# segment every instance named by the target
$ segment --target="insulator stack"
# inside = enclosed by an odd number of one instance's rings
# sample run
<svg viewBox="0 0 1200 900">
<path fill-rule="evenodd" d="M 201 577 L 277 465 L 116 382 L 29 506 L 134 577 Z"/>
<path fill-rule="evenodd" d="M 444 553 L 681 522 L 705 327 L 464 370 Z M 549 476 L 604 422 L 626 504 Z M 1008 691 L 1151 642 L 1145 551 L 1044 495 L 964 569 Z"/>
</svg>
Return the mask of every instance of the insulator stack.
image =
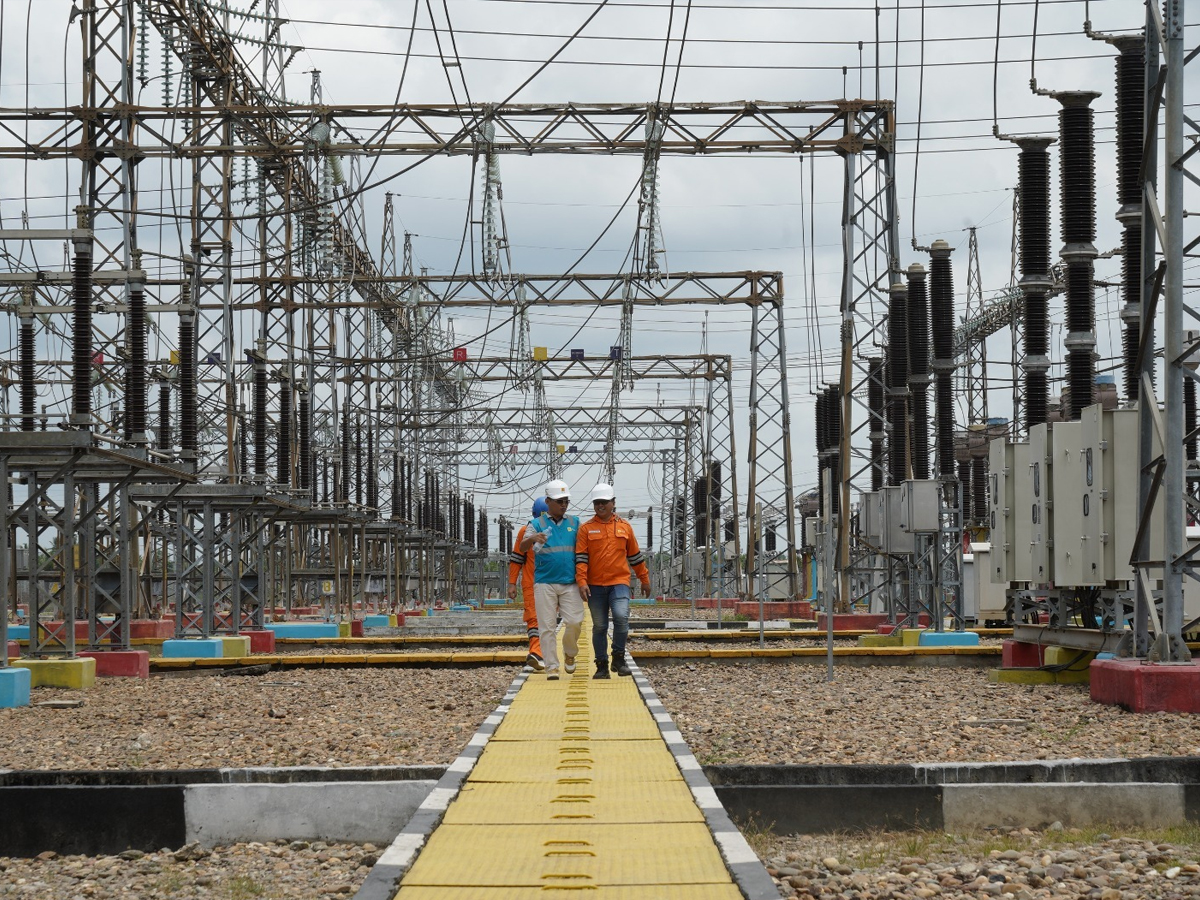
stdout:
<svg viewBox="0 0 1200 900">
<path fill-rule="evenodd" d="M 392 476 L 389 506 L 390 514 L 391 518 L 398 518 L 400 515 L 401 482 L 400 459 L 399 454 L 393 453 L 392 458 Z"/>
<path fill-rule="evenodd" d="M 248 470 L 248 450 L 247 427 L 244 411 L 240 408 L 236 418 L 237 424 L 236 434 L 238 471 L 245 474 Z"/>
<path fill-rule="evenodd" d="M 1048 402 L 1048 306 L 1047 295 L 1051 285 L 1050 266 L 1050 214 L 1049 147 L 1055 139 L 1044 137 L 1019 138 L 1016 142 L 1020 149 L 1019 160 L 1020 262 L 1022 275 L 1020 285 L 1024 298 L 1024 398 L 1027 429 L 1046 421 Z"/>
<path fill-rule="evenodd" d="M 1196 401 L 1196 390 L 1195 381 L 1190 377 L 1184 376 L 1183 383 L 1184 423 L 1186 460 L 1191 461 L 1197 460 L 1197 437 L 1195 433 L 1197 420 Z"/>
<path fill-rule="evenodd" d="M 363 430 L 359 419 L 353 429 L 354 483 L 355 488 L 354 495 L 354 502 L 361 507 L 364 502 L 364 477 Z"/>
<path fill-rule="evenodd" d="M 829 445 L 827 419 L 827 393 L 823 390 L 816 395 L 815 412 L 815 426 L 816 446 L 818 458 L 818 515 L 824 517 L 825 479 L 825 473 L 828 466 L 828 449 Z"/>
<path fill-rule="evenodd" d="M 171 430 L 171 391 L 169 382 L 164 381 L 159 384 L 158 424 L 157 449 L 162 453 L 170 454 L 173 447 L 173 436 Z"/>
<path fill-rule="evenodd" d="M 33 314 L 21 314 L 19 334 L 19 362 L 21 431 L 35 431 L 36 395 L 35 375 L 36 371 L 36 350 Z"/>
<path fill-rule="evenodd" d="M 868 395 L 870 455 L 871 481 L 871 491 L 879 491 L 884 487 L 885 465 L 884 447 L 886 439 L 884 380 L 885 376 L 883 359 L 878 357 L 868 359 Z"/>
<path fill-rule="evenodd" d="M 988 461 L 985 457 L 973 457 L 971 463 L 971 474 L 972 488 L 970 493 L 972 502 L 968 505 L 964 492 L 964 510 L 971 510 L 972 518 L 978 522 L 984 522 L 988 515 L 988 489 L 987 485 Z"/>
<path fill-rule="evenodd" d="M 725 519 L 724 526 L 724 533 L 725 541 L 731 543 L 735 541 L 736 537 L 736 526 L 735 519 L 731 517 Z"/>
<path fill-rule="evenodd" d="M 954 445 L 955 415 L 952 378 L 955 367 L 953 355 L 953 335 L 955 318 L 953 278 L 950 247 L 944 240 L 936 240 L 931 246 L 930 308 L 933 337 L 933 357 L 932 364 L 936 385 L 937 457 L 937 474 L 943 480 L 953 481 L 956 477 Z"/>
<path fill-rule="evenodd" d="M 91 424 L 91 377 L 93 368 L 92 303 L 92 247 L 90 239 L 75 240 L 75 252 L 73 264 L 73 389 L 71 425 L 87 427 Z"/>
<path fill-rule="evenodd" d="M 268 380 L 265 359 L 261 354 L 255 354 L 253 365 L 253 390 L 254 448 L 255 452 L 254 465 L 254 474 L 260 478 L 265 476 L 267 471 L 267 420 Z"/>
<path fill-rule="evenodd" d="M 841 389 L 836 386 L 831 386 L 826 389 L 827 399 L 827 431 L 829 442 L 829 474 L 830 516 L 835 517 L 839 514 L 840 508 L 841 480 L 841 456 L 840 452 L 841 434 Z"/>
<path fill-rule="evenodd" d="M 291 481 L 292 406 L 292 384 L 285 379 L 281 381 L 279 391 L 279 412 L 276 480 L 281 485 L 288 485 Z"/>
<path fill-rule="evenodd" d="M 909 364 L 908 383 L 911 395 L 912 413 L 911 458 L 914 479 L 924 480 L 930 478 L 929 441 L 928 389 L 930 381 L 930 323 L 925 268 L 919 264 L 912 264 L 908 270 L 907 324 Z"/>
<path fill-rule="evenodd" d="M 708 506 L 708 492 L 707 477 L 696 478 L 693 487 L 693 511 L 695 518 L 695 525 L 696 545 L 701 548 L 708 545 L 708 517 L 706 513 Z"/>
<path fill-rule="evenodd" d="M 1124 381 L 1126 397 L 1136 401 L 1140 391 L 1140 375 L 1136 368 L 1141 328 L 1142 246 L 1141 233 L 1142 199 L 1141 167 L 1143 159 L 1145 92 L 1145 35 L 1139 34 L 1114 38 L 1113 42 L 1119 52 L 1116 62 L 1116 97 L 1118 200 L 1119 207 L 1116 217 L 1123 227 L 1122 247 L 1123 341 Z"/>
<path fill-rule="evenodd" d="M 907 286 L 901 282 L 896 282 L 890 287 L 889 295 L 886 361 L 887 418 L 889 431 L 888 454 L 888 483 L 893 486 L 901 484 L 907 476 L 908 468 L 907 404 L 908 396 L 908 366 Z"/>
<path fill-rule="evenodd" d="M 126 338 L 129 356 L 125 371 L 125 438 L 142 444 L 147 441 L 146 346 L 147 324 L 144 288 L 140 282 L 133 282 L 130 287 L 128 312 L 126 324 Z M 134 265 L 140 269 L 140 262 Z"/>
<path fill-rule="evenodd" d="M 411 521 L 409 502 L 410 490 L 408 479 L 408 460 L 397 453 L 398 479 L 398 507 L 393 507 L 393 516 Z"/>
<path fill-rule="evenodd" d="M 318 459 L 317 463 L 320 468 L 322 478 L 321 491 L 321 501 L 328 504 L 330 497 L 330 473 L 328 460 Z"/>
<path fill-rule="evenodd" d="M 336 499 L 341 502 L 348 502 L 351 496 L 352 478 L 352 443 L 351 426 L 348 415 L 343 413 L 341 424 L 341 450 L 340 493 Z"/>
<path fill-rule="evenodd" d="M 379 487 L 375 456 L 376 458 L 374 429 L 368 426 L 367 435 L 366 458 L 367 471 L 366 478 L 366 504 L 370 509 L 377 510 L 379 506 Z"/>
<path fill-rule="evenodd" d="M 311 498 L 312 482 L 312 460 L 310 444 L 311 438 L 311 400 L 307 390 L 301 390 L 299 398 L 297 443 L 298 453 L 298 485 L 301 490 L 309 491 Z"/>
<path fill-rule="evenodd" d="M 197 394 L 196 343 L 194 310 L 186 309 L 180 316 L 179 333 L 180 444 L 181 458 L 184 462 L 196 461 L 198 446 Z"/>
<path fill-rule="evenodd" d="M 1062 256 L 1067 265 L 1066 321 L 1067 376 L 1071 407 L 1064 409 L 1064 418 L 1074 421 L 1081 417 L 1082 410 L 1094 402 L 1094 349 L 1096 344 L 1094 286 L 1095 235 L 1096 231 L 1095 208 L 1094 117 L 1090 104 L 1100 94 L 1086 91 L 1069 91 L 1054 94 L 1060 103 L 1060 164 Z"/>
<path fill-rule="evenodd" d="M 973 497 L 972 460 L 968 457 L 957 459 L 958 478 L 962 489 L 962 501 L 964 510 L 969 510 L 973 509 Z"/>
<path fill-rule="evenodd" d="M 647 514 L 646 537 L 646 551 L 651 551 L 654 547 L 654 525 L 652 512 Z"/>
</svg>

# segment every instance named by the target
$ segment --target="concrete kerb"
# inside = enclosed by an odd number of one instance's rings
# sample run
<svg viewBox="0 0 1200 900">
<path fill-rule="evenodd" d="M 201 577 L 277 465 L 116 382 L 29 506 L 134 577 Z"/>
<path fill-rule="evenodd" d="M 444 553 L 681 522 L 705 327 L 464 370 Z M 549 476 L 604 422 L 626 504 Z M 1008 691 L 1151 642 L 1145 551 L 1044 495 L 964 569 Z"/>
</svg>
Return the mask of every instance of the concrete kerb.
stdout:
<svg viewBox="0 0 1200 900">
<path fill-rule="evenodd" d="M 513 681 L 495 711 L 486 718 L 462 752 L 450 765 L 431 791 L 380 857 L 355 895 L 353 900 L 390 900 L 396 894 L 400 880 L 412 865 L 481 755 L 488 741 L 498 728 L 529 673 L 520 672 Z"/>
<path fill-rule="evenodd" d="M 778 900 L 779 892 L 765 867 L 732 820 L 683 737 L 647 679 L 630 654 L 626 656 L 640 693 L 703 815 L 729 871 L 746 900 Z"/>
</svg>

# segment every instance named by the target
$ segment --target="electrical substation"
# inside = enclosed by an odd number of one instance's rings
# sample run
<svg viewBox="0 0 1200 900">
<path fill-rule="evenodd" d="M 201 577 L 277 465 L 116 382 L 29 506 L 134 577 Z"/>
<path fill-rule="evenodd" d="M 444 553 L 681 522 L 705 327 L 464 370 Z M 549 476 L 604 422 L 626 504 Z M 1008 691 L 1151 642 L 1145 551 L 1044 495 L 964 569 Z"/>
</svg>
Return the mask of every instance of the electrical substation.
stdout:
<svg viewBox="0 0 1200 900">
<path fill-rule="evenodd" d="M 119 681 L 149 690 L 190 680 L 264 676 L 265 725 L 234 723 L 241 731 L 301 727 L 277 672 L 352 681 L 397 669 L 431 718 L 458 718 L 453 677 L 496 666 L 521 670 L 445 760 L 404 756 L 432 726 L 383 729 L 383 750 L 349 764 L 332 750 L 313 770 L 259 756 L 217 778 L 135 773 L 137 762 L 95 763 L 133 793 L 125 810 L 52 792 L 92 782 L 38 780 L 5 758 L 0 740 L 0 791 L 47 790 L 26 819 L 0 814 L 0 856 L 320 839 L 385 845 L 342 892 L 363 899 L 596 895 L 598 898 L 796 896 L 810 878 L 751 847 L 739 826 L 770 815 L 794 832 L 1048 826 L 1027 808 L 969 792 L 985 783 L 1089 782 L 1092 772 L 1047 775 L 953 769 L 959 757 L 891 760 L 884 785 L 851 747 L 822 775 L 827 758 L 772 756 L 770 767 L 739 764 L 738 747 L 693 755 L 682 735 L 699 715 L 686 704 L 727 678 L 730 705 L 782 690 L 753 672 L 823 666 L 826 683 L 861 667 L 977 677 L 982 704 L 1005 690 L 1082 692 L 1095 709 L 1200 714 L 1200 310 L 1191 303 L 1200 138 L 1190 88 L 1196 29 L 1182 0 L 876 4 L 848 7 L 687 0 L 443 0 L 365 11 L 366 0 L 319 8 L 308 0 L 0 0 L 0 307 L 9 351 L 0 358 L 0 711 L 17 733 L 54 736 L 49 709 L 71 714 Z M 1095 779 L 1193 788 L 1196 776 L 1133 767 Z M 677 728 L 642 666 L 686 671 L 663 699 L 687 694 Z M 630 583 L 590 583 L 601 527 Z M 551 553 L 574 552 L 576 583 L 547 580 Z M 285 809 L 268 789 L 322 783 Z M 338 711 L 338 727 L 372 744 L 357 711 Z M 262 790 L 190 800 L 199 783 Z M 722 710 L 687 738 L 704 740 L 733 721 Z M 849 802 L 804 791 L 838 784 Z M 839 729 L 841 709 L 827 705 L 824 728 Z M 64 829 L 73 808 L 94 824 Z M 1024 719 L 983 715 L 995 729 Z"/>
</svg>

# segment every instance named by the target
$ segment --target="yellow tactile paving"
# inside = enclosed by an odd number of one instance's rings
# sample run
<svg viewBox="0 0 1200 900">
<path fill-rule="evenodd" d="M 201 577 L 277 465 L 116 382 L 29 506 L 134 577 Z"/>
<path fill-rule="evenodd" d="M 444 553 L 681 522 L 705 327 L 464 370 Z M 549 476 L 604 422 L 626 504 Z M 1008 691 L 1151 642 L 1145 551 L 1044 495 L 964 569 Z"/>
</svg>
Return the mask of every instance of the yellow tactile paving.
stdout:
<svg viewBox="0 0 1200 900">
<path fill-rule="evenodd" d="M 594 681 L 588 637 L 591 623 L 585 621 L 576 672 L 555 682 L 538 673 L 528 678 L 457 796 L 402 881 L 395 900 L 521 900 L 588 897 L 597 900 L 733 900 L 740 897 L 700 811 L 631 678 Z"/>
</svg>

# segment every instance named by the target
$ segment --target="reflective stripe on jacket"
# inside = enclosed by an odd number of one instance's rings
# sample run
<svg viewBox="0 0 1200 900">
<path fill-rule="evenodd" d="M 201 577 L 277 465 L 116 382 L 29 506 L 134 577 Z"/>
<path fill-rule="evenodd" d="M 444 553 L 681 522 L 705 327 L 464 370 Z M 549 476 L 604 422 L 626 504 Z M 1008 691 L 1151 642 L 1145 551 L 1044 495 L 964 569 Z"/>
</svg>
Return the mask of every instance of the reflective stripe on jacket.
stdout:
<svg viewBox="0 0 1200 900">
<path fill-rule="evenodd" d="M 518 549 L 525 535 L 526 526 L 522 526 L 517 534 L 514 544 L 514 548 L 509 557 L 508 578 L 508 584 L 515 585 L 520 577 L 523 600 L 533 601 L 534 567 L 534 561 L 535 555 L 532 550 L 522 553 Z"/>
</svg>

